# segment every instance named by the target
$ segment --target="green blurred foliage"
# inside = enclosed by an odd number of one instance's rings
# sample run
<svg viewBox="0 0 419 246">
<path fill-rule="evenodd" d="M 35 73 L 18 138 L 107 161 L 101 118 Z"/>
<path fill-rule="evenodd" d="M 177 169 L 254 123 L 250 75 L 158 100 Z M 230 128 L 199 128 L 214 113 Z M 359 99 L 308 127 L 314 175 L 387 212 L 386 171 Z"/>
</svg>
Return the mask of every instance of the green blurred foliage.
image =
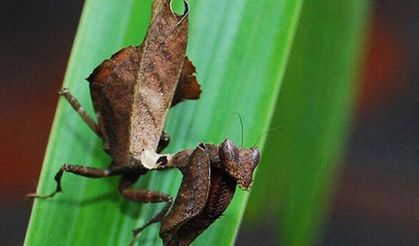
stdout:
<svg viewBox="0 0 419 246">
<path fill-rule="evenodd" d="M 364 0 L 348 1 L 314 1 L 306 0 L 304 2 L 282 89 L 277 103 L 268 138 L 247 213 L 249 220 L 255 223 L 258 216 L 275 214 L 279 229 L 279 234 L 284 245 L 314 245 L 321 237 L 322 228 L 327 218 L 327 211 L 331 194 L 334 189 L 334 182 L 339 175 L 339 169 L 352 112 L 361 51 L 365 33 L 369 2 Z"/>
</svg>

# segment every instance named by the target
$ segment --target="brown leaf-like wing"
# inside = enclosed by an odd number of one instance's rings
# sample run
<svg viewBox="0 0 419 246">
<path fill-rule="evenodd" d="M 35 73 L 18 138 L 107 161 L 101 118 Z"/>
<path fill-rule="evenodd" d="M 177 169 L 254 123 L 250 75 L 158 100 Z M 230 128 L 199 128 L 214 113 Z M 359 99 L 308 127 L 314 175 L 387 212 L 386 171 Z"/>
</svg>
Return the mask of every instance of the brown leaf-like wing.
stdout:
<svg viewBox="0 0 419 246">
<path fill-rule="evenodd" d="M 211 168 L 211 179 L 210 188 L 206 204 L 200 213 L 184 222 L 176 228 L 176 231 L 173 231 L 169 242 L 164 240 L 166 246 L 188 245 L 203 232 L 217 219 L 224 213 L 231 201 L 234 195 L 236 186 L 236 180 L 229 175 L 225 170 L 217 168 Z"/>
<path fill-rule="evenodd" d="M 170 107 L 179 79 L 185 58 L 188 33 L 188 14 L 187 9 L 183 16 L 179 16 L 173 13 L 170 6 L 170 0 L 154 0 L 153 2 L 151 22 L 145 39 L 143 43 L 143 50 L 137 79 L 134 90 L 135 95 L 132 107 L 130 139 L 131 142 L 130 151 L 136 161 L 140 160 L 144 150 L 156 150 L 166 119 L 167 113 Z"/>
<path fill-rule="evenodd" d="M 170 0 L 154 0 L 150 25 L 143 43 L 138 47 L 130 47 L 122 50 L 101 64 L 88 79 L 90 82 L 92 97 L 105 147 L 110 152 L 114 165 L 142 164 L 141 158 L 145 150 L 156 151 L 167 115 L 169 109 L 178 84 L 185 61 L 188 29 L 188 7 L 183 15 L 176 15 L 171 11 Z M 183 94 L 187 97 L 191 97 L 190 89 L 185 89 Z"/>
<path fill-rule="evenodd" d="M 180 76 L 177 88 L 176 89 L 175 94 L 172 101 L 172 107 L 186 99 L 194 100 L 199 99 L 201 91 L 199 83 L 195 75 L 196 71 L 195 67 L 190 60 L 186 56 Z"/>
<path fill-rule="evenodd" d="M 160 235 L 164 242 L 175 241 L 177 240 L 172 237 L 177 235 L 176 233 L 185 221 L 189 220 L 201 212 L 207 201 L 210 184 L 210 165 L 208 153 L 204 145 L 200 145 L 191 153 L 188 164 L 180 167 L 180 169 L 183 175 L 183 179 L 176 198 L 172 208 L 165 218 L 163 219 L 160 231 Z"/>
<path fill-rule="evenodd" d="M 111 155 L 112 159 L 115 164 L 124 164 L 128 162 L 130 129 L 130 122 L 131 106 L 134 101 L 134 86 L 136 82 L 137 73 L 139 69 L 139 63 L 142 55 L 142 51 L 141 47 L 133 47 L 131 46 L 123 49 L 114 54 L 110 59 L 106 60 L 94 70 L 92 74 L 87 79 L 90 83 L 90 90 L 94 108 L 97 114 L 98 121 L 105 148 Z"/>
</svg>

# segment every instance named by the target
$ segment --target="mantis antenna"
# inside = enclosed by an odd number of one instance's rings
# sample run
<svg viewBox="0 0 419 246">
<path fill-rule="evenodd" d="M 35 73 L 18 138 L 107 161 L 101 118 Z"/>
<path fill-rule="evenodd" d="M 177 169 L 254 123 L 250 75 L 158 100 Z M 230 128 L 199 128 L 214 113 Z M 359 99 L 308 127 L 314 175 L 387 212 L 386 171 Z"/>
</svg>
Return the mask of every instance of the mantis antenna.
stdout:
<svg viewBox="0 0 419 246">
<path fill-rule="evenodd" d="M 244 137 L 244 130 L 243 123 L 241 115 L 237 112 L 234 112 L 236 113 L 232 113 L 238 116 L 240 122 L 241 128 L 241 147 L 243 147 Z"/>
</svg>

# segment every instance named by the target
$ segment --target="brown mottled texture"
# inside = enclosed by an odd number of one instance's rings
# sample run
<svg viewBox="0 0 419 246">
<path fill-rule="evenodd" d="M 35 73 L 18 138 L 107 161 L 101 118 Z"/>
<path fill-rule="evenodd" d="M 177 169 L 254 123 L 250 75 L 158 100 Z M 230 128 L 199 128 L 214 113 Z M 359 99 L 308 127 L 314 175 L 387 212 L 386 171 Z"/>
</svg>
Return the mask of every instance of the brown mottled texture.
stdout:
<svg viewBox="0 0 419 246">
<path fill-rule="evenodd" d="M 210 188 L 208 191 L 208 195 L 205 206 L 201 211 L 201 212 L 194 217 L 183 217 L 183 222 L 177 225 L 176 229 L 161 235 L 166 246 L 167 245 L 188 245 L 224 213 L 231 201 L 235 192 L 236 186 L 236 181 L 223 170 L 212 166 L 211 171 Z"/>
<path fill-rule="evenodd" d="M 210 187 L 210 166 L 208 154 L 204 146 L 198 146 L 192 153 L 188 159 L 187 166 L 184 161 L 178 166 L 183 175 L 183 178 L 176 198 L 174 204 L 169 212 L 163 220 L 161 229 L 161 233 L 165 235 L 165 231 L 169 231 L 173 230 L 173 227 L 187 219 L 196 216 L 203 208 L 207 199 L 209 187 Z M 181 151 L 180 155 L 184 155 Z"/>
<path fill-rule="evenodd" d="M 148 149 L 156 150 L 171 102 L 176 89 L 185 58 L 187 41 L 188 27 L 188 18 L 184 18 L 180 23 L 181 17 L 175 15 L 171 12 L 170 5 L 170 1 L 164 0 L 157 0 L 153 2 L 153 12 L 149 29 L 145 40 L 142 45 L 144 49 L 136 82 L 134 92 L 134 103 L 131 105 L 132 109 L 130 129 L 130 152 L 133 156 L 134 160 L 139 160 L 143 150 Z"/>
<path fill-rule="evenodd" d="M 194 75 L 195 68 L 185 55 L 188 35 L 188 12 L 181 16 L 171 13 L 170 0 L 154 0 L 151 23 L 144 41 L 139 47 L 130 47 L 123 49 L 101 64 L 92 74 L 89 78 L 92 98 L 98 119 L 98 123 L 104 140 L 104 146 L 109 152 L 115 165 L 121 165 L 134 164 L 141 165 L 140 158 L 143 151 L 148 150 L 156 151 L 164 125 L 167 113 L 174 99 L 173 105 L 185 99 L 199 99 L 200 87 Z"/>
<path fill-rule="evenodd" d="M 227 139 L 219 146 L 211 144 L 201 144 L 192 152 L 189 150 L 182 151 L 175 155 L 172 165 L 178 167 L 184 176 L 176 199 L 171 210 L 166 217 L 162 219 L 162 224 L 159 236 L 163 239 L 164 245 L 173 246 L 188 245 L 225 212 L 233 197 L 237 183 L 244 189 L 248 190 L 252 182 L 252 176 L 255 168 L 259 162 L 259 152 L 256 148 L 244 149 L 239 149 L 232 141 Z M 207 179 L 206 175 L 209 175 L 210 181 L 209 186 L 205 183 Z M 208 168 L 207 172 L 203 168 Z M 196 187 L 197 183 L 200 187 Z"/>
<path fill-rule="evenodd" d="M 101 131 L 105 149 L 109 152 L 115 165 L 125 165 L 128 163 L 130 143 L 130 117 L 131 111 L 129 106 L 133 104 L 134 98 L 134 89 L 136 73 L 142 52 L 142 48 L 131 47 L 127 47 L 114 54 L 109 60 L 105 60 L 101 65 L 99 65 L 89 77 L 92 100 L 97 116 L 100 131 Z"/>
</svg>

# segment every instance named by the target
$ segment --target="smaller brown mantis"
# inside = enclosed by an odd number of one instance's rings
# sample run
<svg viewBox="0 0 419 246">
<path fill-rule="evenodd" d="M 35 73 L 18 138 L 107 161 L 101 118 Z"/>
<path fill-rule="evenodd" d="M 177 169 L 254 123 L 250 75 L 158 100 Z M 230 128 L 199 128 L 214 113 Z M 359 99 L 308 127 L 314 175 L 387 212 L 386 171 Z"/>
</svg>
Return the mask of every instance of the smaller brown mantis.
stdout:
<svg viewBox="0 0 419 246">
<path fill-rule="evenodd" d="M 162 225 L 160 231 L 160 235 L 165 245 L 188 245 L 217 219 L 222 215 L 232 200 L 237 183 L 243 190 L 248 190 L 253 182 L 252 177 L 255 169 L 259 162 L 259 152 L 256 148 L 240 149 L 230 140 L 227 139 L 218 146 L 213 144 L 201 144 L 194 150 L 186 150 L 178 152 L 173 158 L 173 165 L 180 169 L 183 175 L 183 179 L 175 201 L 171 209 L 167 215 L 162 218 Z"/>
<path fill-rule="evenodd" d="M 98 123 L 90 117 L 69 90 L 64 88 L 59 93 L 64 96 L 85 122 L 103 141 L 105 151 L 111 155 L 112 162 L 108 168 L 101 169 L 69 164 L 64 164 L 54 177 L 57 183 L 56 191 L 48 195 L 29 194 L 30 197 L 49 198 L 62 191 L 61 180 L 64 172 L 69 172 L 77 175 L 94 178 L 121 176 L 119 187 L 120 193 L 129 200 L 140 202 L 165 202 L 166 206 L 154 217 L 142 227 L 134 230 L 134 236 L 150 224 L 161 221 L 162 225 L 160 235 L 166 245 L 188 245 L 223 213 L 229 204 L 234 194 L 236 183 L 245 190 L 250 187 L 254 170 L 259 161 L 259 152 L 256 148 L 239 149 L 228 139 L 218 146 L 211 144 L 201 144 L 194 150 L 184 150 L 172 155 L 163 155 L 157 154 L 168 144 L 168 136 L 162 131 L 167 113 L 170 107 L 186 99 L 198 99 L 200 94 L 200 87 L 194 75 L 195 68 L 185 56 L 187 39 L 188 21 L 188 4 L 185 0 L 185 11 L 183 15 L 174 14 L 170 7 L 170 0 L 154 0 L 153 5 L 153 13 L 147 35 L 141 46 L 122 49 L 95 69 L 89 78 L 91 94 L 98 121 Z M 162 170 L 168 168 L 177 168 L 183 173 L 183 179 L 177 196 L 170 210 L 173 200 L 170 195 L 159 192 L 132 188 L 133 184 L 143 175 L 152 170 Z"/>
</svg>

